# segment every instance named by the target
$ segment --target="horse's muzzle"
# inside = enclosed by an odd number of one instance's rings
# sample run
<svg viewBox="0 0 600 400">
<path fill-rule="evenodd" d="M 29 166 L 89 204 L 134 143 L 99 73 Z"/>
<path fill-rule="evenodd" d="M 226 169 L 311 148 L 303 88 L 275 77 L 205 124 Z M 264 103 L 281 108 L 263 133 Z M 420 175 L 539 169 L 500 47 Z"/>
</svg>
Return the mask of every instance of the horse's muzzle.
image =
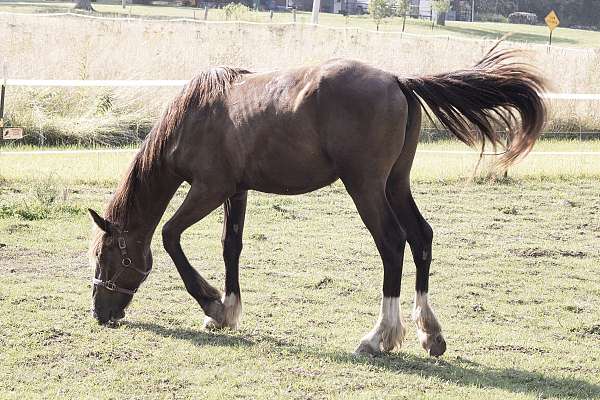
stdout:
<svg viewBox="0 0 600 400">
<path fill-rule="evenodd" d="M 107 310 L 109 311 L 92 310 L 93 317 L 96 319 L 99 324 L 103 325 L 116 322 L 124 318 L 125 314 L 124 310 Z"/>
</svg>

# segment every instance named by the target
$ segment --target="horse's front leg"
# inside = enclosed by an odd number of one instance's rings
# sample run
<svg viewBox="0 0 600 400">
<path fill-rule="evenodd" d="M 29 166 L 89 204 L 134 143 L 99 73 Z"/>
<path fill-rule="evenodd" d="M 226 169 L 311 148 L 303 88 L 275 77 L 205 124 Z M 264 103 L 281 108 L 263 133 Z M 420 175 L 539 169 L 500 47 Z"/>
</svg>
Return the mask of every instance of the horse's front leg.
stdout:
<svg viewBox="0 0 600 400">
<path fill-rule="evenodd" d="M 197 184 L 192 183 L 191 188 L 182 204 L 170 220 L 165 223 L 162 232 L 164 247 L 172 259 L 183 281 L 188 292 L 199 303 L 205 314 L 222 323 L 224 316 L 224 307 L 220 299 L 220 294 L 219 290 L 210 285 L 190 264 L 182 249 L 180 241 L 181 235 L 186 229 L 203 218 L 225 201 L 230 194 L 206 190 L 209 185 Z"/>
<path fill-rule="evenodd" d="M 236 194 L 225 201 L 224 206 L 224 216 L 222 240 L 223 252 L 223 256 L 226 269 L 225 282 L 225 292 L 222 299 L 223 307 L 223 317 L 220 323 L 212 317 L 207 316 L 205 320 L 205 327 L 209 329 L 228 327 L 234 329 L 238 328 L 242 312 L 241 299 L 239 281 L 239 260 L 243 245 L 242 241 L 246 207 L 247 199 L 247 190 Z"/>
</svg>

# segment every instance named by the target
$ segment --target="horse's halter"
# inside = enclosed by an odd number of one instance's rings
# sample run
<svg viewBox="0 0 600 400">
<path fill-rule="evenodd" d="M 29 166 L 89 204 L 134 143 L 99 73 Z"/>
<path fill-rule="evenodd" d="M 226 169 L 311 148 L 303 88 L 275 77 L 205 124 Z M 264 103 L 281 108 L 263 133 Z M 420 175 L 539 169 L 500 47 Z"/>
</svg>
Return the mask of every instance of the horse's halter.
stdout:
<svg viewBox="0 0 600 400">
<path fill-rule="evenodd" d="M 140 286 L 144 282 L 151 271 L 151 267 L 148 271 L 143 271 L 134 267 L 132 261 L 127 252 L 127 245 L 124 234 L 128 232 L 119 230 L 117 232 L 117 242 L 122 258 L 121 263 L 118 267 L 112 278 L 106 280 L 102 280 L 95 277 L 92 279 L 94 286 L 104 287 L 107 290 L 111 292 L 121 293 L 130 295 L 134 295 L 139 287 L 134 289 L 129 289 L 121 287 L 117 285 L 117 280 L 122 273 L 127 270 L 132 270 L 141 275 L 143 279 L 140 283 Z M 102 270 L 100 270 L 100 279 L 102 276 Z"/>
</svg>

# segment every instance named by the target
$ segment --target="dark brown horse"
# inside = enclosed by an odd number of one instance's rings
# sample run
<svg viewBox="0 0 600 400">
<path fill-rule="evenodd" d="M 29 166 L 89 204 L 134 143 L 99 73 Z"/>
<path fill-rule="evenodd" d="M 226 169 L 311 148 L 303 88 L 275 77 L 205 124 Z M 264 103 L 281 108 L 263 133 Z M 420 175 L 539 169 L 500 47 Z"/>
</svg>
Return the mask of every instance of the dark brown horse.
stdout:
<svg viewBox="0 0 600 400">
<path fill-rule="evenodd" d="M 545 83 L 531 67 L 514 61 L 515 51 L 494 50 L 472 68 L 419 78 L 403 77 L 355 61 L 333 60 L 317 66 L 261 74 L 227 68 L 216 68 L 196 76 L 171 103 L 140 149 L 102 217 L 90 210 L 98 230 L 92 243 L 90 257 L 95 270 L 93 294 L 94 317 L 101 323 L 118 320 L 152 267 L 150 244 L 154 232 L 174 192 L 186 180 L 191 186 L 181 206 L 162 229 L 163 242 L 188 290 L 206 313 L 205 326 L 237 328 L 242 310 L 238 273 L 248 189 L 288 195 L 314 191 L 340 178 L 353 200 L 381 255 L 384 269 L 383 293 L 380 316 L 373 329 L 361 340 L 356 352 L 371 354 L 401 346 L 405 331 L 399 300 L 405 243 L 410 245 L 417 270 L 413 316 L 421 344 L 432 355 L 442 355 L 447 347 L 427 297 L 433 231 L 420 213 L 411 194 L 409 176 L 419 137 L 422 103 L 426 104 L 442 125 L 468 145 L 487 142 L 496 145 L 508 138 L 510 144 L 501 160 L 507 166 L 532 148 L 545 120 L 545 108 L 540 96 Z M 181 233 L 224 203 L 223 255 L 226 268 L 224 297 L 191 266 L 180 245 Z"/>
</svg>

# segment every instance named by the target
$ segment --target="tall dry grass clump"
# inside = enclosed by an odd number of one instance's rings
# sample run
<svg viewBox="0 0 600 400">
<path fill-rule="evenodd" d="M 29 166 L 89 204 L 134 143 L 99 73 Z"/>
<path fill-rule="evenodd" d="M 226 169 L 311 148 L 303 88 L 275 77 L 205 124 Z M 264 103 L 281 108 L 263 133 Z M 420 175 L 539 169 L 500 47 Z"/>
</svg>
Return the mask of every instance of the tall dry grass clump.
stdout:
<svg viewBox="0 0 600 400">
<path fill-rule="evenodd" d="M 0 52 L 8 61 L 8 77 L 30 79 L 189 79 L 198 71 L 217 65 L 237 66 L 257 71 L 294 67 L 338 57 L 355 58 L 400 74 L 428 74 L 470 66 L 491 47 L 493 42 L 406 36 L 396 33 L 374 33 L 351 28 L 332 29 L 302 25 L 262 25 L 238 23 L 201 23 L 187 22 L 107 20 L 69 16 L 51 17 L 0 15 Z M 9 88 L 7 106 L 8 119 L 12 124 L 26 126 L 29 140 L 34 142 L 123 143 L 144 136 L 164 105 L 178 90 L 149 88 L 103 89 L 79 88 Z M 555 49 L 549 54 L 541 46 L 531 46 L 531 62 L 545 74 L 557 92 L 600 92 L 600 51 L 579 51 Z M 597 103 L 561 102 L 550 110 L 550 127 L 560 129 L 599 129 Z"/>
</svg>

